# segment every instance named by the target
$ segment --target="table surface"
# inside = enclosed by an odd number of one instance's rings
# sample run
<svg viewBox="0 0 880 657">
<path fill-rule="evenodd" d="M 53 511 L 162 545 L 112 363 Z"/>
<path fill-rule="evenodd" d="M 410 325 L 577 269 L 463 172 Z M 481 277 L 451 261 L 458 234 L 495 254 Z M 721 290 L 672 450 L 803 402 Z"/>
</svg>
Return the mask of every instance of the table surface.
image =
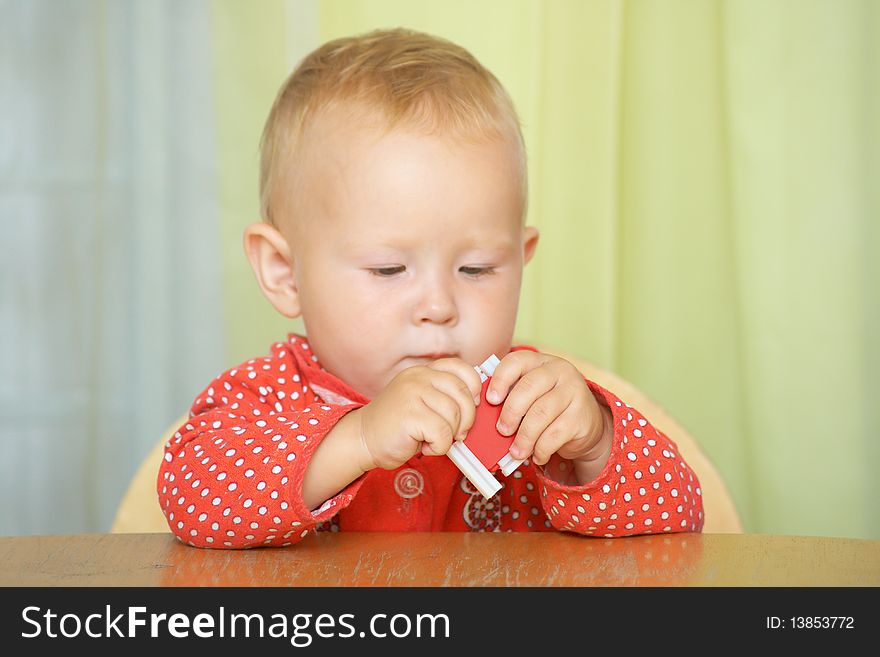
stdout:
<svg viewBox="0 0 880 657">
<path fill-rule="evenodd" d="M 318 533 L 291 547 L 233 551 L 198 549 L 181 544 L 169 534 L 94 534 L 0 537 L 0 586 L 880 586 L 880 541 L 855 539 L 748 534 L 688 534 L 654 535 L 617 539 L 595 539 L 560 533 Z"/>
</svg>

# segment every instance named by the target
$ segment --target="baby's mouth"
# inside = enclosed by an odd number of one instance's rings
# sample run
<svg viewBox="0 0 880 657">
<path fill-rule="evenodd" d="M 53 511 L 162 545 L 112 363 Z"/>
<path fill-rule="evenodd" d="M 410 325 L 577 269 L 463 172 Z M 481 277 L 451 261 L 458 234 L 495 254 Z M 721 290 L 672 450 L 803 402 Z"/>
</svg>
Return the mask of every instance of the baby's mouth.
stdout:
<svg viewBox="0 0 880 657">
<path fill-rule="evenodd" d="M 423 354 L 411 355 L 406 358 L 414 360 L 433 361 L 445 358 L 451 358 L 458 357 L 458 354 L 453 352 L 428 352 Z"/>
</svg>

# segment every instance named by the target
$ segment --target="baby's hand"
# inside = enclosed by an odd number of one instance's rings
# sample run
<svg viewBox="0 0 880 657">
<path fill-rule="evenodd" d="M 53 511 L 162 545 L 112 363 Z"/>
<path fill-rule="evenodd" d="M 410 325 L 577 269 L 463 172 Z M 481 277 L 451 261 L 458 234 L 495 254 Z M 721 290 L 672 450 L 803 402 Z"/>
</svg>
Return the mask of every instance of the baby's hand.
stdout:
<svg viewBox="0 0 880 657">
<path fill-rule="evenodd" d="M 587 483 L 600 473 L 608 459 L 613 434 L 611 413 L 607 407 L 599 404 L 587 385 L 581 373 L 568 361 L 551 355 L 527 351 L 515 351 L 504 357 L 494 372 L 487 394 L 488 402 L 495 404 L 505 400 L 498 424 L 498 430 L 505 435 L 517 434 L 510 451 L 513 458 L 522 459 L 530 457 L 536 465 L 545 465 L 553 454 L 575 462 L 575 471 L 582 483 Z"/>
<path fill-rule="evenodd" d="M 361 457 L 360 468 L 365 471 L 378 467 L 391 470 L 397 468 L 419 452 L 425 455 L 444 455 L 456 439 L 462 440 L 473 424 L 481 387 L 480 378 L 472 366 L 457 358 L 448 358 L 435 361 L 427 365 L 411 367 L 399 373 L 371 402 L 355 412 L 360 415 Z"/>
</svg>

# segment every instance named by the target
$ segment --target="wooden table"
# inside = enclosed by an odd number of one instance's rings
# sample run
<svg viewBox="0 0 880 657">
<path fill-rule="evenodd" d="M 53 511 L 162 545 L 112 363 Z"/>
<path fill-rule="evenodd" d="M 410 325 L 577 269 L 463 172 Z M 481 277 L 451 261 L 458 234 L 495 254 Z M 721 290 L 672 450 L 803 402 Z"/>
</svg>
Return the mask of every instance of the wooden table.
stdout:
<svg viewBox="0 0 880 657">
<path fill-rule="evenodd" d="M 548 586 L 880 586 L 880 541 L 834 538 L 764 535 L 662 535 L 615 539 L 592 539 L 561 533 L 510 533 L 488 534 L 448 533 L 320 533 L 288 548 L 235 551 L 197 549 L 180 544 L 169 534 L 106 534 L 0 537 L 0 586 Z"/>
</svg>

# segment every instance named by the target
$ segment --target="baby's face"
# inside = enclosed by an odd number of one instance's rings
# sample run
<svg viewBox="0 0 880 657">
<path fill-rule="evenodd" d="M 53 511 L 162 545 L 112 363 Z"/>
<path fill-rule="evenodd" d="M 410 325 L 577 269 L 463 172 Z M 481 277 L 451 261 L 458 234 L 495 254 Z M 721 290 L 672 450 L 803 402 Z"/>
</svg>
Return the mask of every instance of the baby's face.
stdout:
<svg viewBox="0 0 880 657">
<path fill-rule="evenodd" d="M 371 399 L 399 372 L 409 367 L 452 355 L 476 366 L 492 353 L 502 357 L 509 351 L 514 330 L 523 268 L 537 240 L 537 231 L 521 226 L 522 202 L 514 149 L 504 141 L 470 144 L 398 130 L 387 133 L 337 124 L 306 145 L 311 164 L 299 190 L 297 221 L 281 223 L 280 229 L 290 245 L 300 306 L 310 345 L 325 368 Z"/>
</svg>

